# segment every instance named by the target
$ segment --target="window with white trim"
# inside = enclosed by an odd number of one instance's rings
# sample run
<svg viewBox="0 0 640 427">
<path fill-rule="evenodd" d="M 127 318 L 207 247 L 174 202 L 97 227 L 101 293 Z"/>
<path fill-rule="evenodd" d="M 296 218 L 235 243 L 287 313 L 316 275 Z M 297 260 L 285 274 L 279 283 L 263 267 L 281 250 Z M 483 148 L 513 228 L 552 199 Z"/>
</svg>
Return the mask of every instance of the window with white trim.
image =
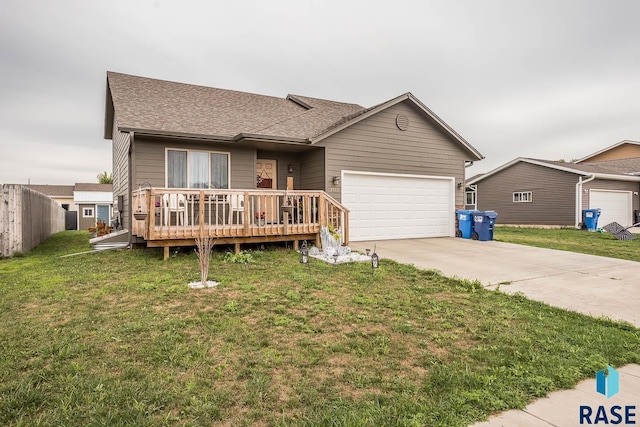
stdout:
<svg viewBox="0 0 640 427">
<path fill-rule="evenodd" d="M 205 151 L 189 150 L 167 149 L 166 156 L 167 188 L 216 188 L 229 189 L 230 153 Z"/>
<path fill-rule="evenodd" d="M 476 203 L 476 192 L 474 191 L 467 191 L 466 194 L 466 205 L 475 205 Z"/>
<path fill-rule="evenodd" d="M 532 202 L 532 193 L 533 192 L 530 191 L 526 192 L 513 192 L 513 202 L 517 203 L 524 202 Z"/>
<path fill-rule="evenodd" d="M 86 207 L 82 209 L 83 214 L 83 218 L 93 218 L 94 216 L 94 208 L 92 207 Z"/>
</svg>

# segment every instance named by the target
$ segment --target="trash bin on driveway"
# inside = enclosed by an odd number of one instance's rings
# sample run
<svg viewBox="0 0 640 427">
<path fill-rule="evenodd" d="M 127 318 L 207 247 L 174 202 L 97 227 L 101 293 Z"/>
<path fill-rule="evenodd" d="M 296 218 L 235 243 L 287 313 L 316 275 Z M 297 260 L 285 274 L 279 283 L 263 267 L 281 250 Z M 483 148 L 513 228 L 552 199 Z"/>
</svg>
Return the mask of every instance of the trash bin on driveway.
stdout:
<svg viewBox="0 0 640 427">
<path fill-rule="evenodd" d="M 473 229 L 473 215 L 481 211 L 473 210 L 463 210 L 461 209 L 456 211 L 458 222 L 458 227 L 456 230 L 456 237 L 460 237 L 470 239 L 472 235 Z"/>
<path fill-rule="evenodd" d="M 583 223 L 588 231 L 596 231 L 599 217 L 601 212 L 601 208 L 595 208 L 593 209 L 587 209 L 583 210 Z"/>
<path fill-rule="evenodd" d="M 478 211 L 474 213 L 473 218 L 474 223 L 473 228 L 472 239 L 477 240 L 484 241 L 488 241 L 493 240 L 493 235 L 495 222 L 498 215 L 495 211 Z"/>
</svg>

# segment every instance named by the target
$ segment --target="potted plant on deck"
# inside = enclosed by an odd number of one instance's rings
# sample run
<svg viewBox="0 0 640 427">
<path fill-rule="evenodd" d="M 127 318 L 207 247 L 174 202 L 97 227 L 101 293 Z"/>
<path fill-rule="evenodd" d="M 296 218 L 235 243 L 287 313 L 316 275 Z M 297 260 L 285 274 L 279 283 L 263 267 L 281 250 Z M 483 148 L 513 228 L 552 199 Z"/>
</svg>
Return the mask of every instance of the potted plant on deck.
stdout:
<svg viewBox="0 0 640 427">
<path fill-rule="evenodd" d="M 260 226 L 264 226 L 265 224 L 265 220 L 266 216 L 265 212 L 256 212 L 255 215 L 255 221 L 256 225 Z"/>
</svg>

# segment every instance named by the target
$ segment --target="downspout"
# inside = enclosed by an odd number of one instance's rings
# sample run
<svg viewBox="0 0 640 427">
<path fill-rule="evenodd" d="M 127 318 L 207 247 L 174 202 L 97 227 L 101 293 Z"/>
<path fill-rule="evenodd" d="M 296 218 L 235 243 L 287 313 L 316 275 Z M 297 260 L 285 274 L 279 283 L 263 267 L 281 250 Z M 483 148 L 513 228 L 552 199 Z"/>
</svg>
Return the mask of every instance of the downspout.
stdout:
<svg viewBox="0 0 640 427">
<path fill-rule="evenodd" d="M 129 231 L 128 235 L 129 239 L 129 248 L 133 248 L 132 223 L 133 219 L 132 210 L 132 194 L 131 187 L 132 189 L 133 169 L 133 154 L 134 132 L 130 131 L 129 136 L 128 161 L 128 176 L 126 190 L 127 197 L 129 209 L 125 214 L 127 218 L 129 223 L 128 225 Z"/>
<path fill-rule="evenodd" d="M 464 164 L 465 174 L 464 172 L 463 189 L 463 197 L 462 195 L 463 203 L 463 208 L 466 208 L 466 191 L 467 183 L 466 185 L 467 180 L 466 175 L 466 168 L 470 167 L 474 165 L 474 161 L 465 161 Z M 476 198 L 475 199 L 474 210 L 477 210 L 477 190 L 476 186 L 472 185 L 470 187 L 475 193 Z"/>
<path fill-rule="evenodd" d="M 582 188 L 583 184 L 587 183 L 594 180 L 596 177 L 594 173 L 589 177 L 585 181 L 581 175 L 576 185 L 576 197 L 575 220 L 575 229 L 579 229 L 582 217 L 581 213 L 582 209 Z"/>
</svg>

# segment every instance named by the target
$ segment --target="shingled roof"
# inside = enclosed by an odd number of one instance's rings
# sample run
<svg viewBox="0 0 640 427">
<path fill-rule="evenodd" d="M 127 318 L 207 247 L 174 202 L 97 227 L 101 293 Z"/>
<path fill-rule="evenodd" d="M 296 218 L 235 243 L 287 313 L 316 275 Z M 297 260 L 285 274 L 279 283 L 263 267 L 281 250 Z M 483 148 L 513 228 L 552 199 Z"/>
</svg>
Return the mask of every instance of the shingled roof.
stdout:
<svg viewBox="0 0 640 427">
<path fill-rule="evenodd" d="M 50 197 L 69 198 L 73 197 L 74 185 L 49 185 L 45 184 L 43 185 L 26 185 L 26 187 Z"/>
<path fill-rule="evenodd" d="M 631 180 L 636 181 L 640 181 L 640 158 L 634 158 L 605 161 L 586 163 L 575 163 L 527 158 L 517 158 L 485 174 L 474 177 L 468 180 L 468 184 L 474 184 L 483 180 L 517 163 L 521 162 L 533 164 L 584 176 L 595 175 L 602 179 L 622 180 L 627 181 Z"/>
<path fill-rule="evenodd" d="M 107 122 L 113 119 L 112 108 L 117 119 L 120 130 L 179 135 L 188 135 L 224 139 L 238 139 L 243 135 L 286 140 L 308 140 L 350 117 L 366 111 L 363 106 L 295 95 L 281 98 L 147 78 L 112 72 L 107 72 Z M 111 122 L 105 125 L 105 138 L 110 138 Z"/>
</svg>

